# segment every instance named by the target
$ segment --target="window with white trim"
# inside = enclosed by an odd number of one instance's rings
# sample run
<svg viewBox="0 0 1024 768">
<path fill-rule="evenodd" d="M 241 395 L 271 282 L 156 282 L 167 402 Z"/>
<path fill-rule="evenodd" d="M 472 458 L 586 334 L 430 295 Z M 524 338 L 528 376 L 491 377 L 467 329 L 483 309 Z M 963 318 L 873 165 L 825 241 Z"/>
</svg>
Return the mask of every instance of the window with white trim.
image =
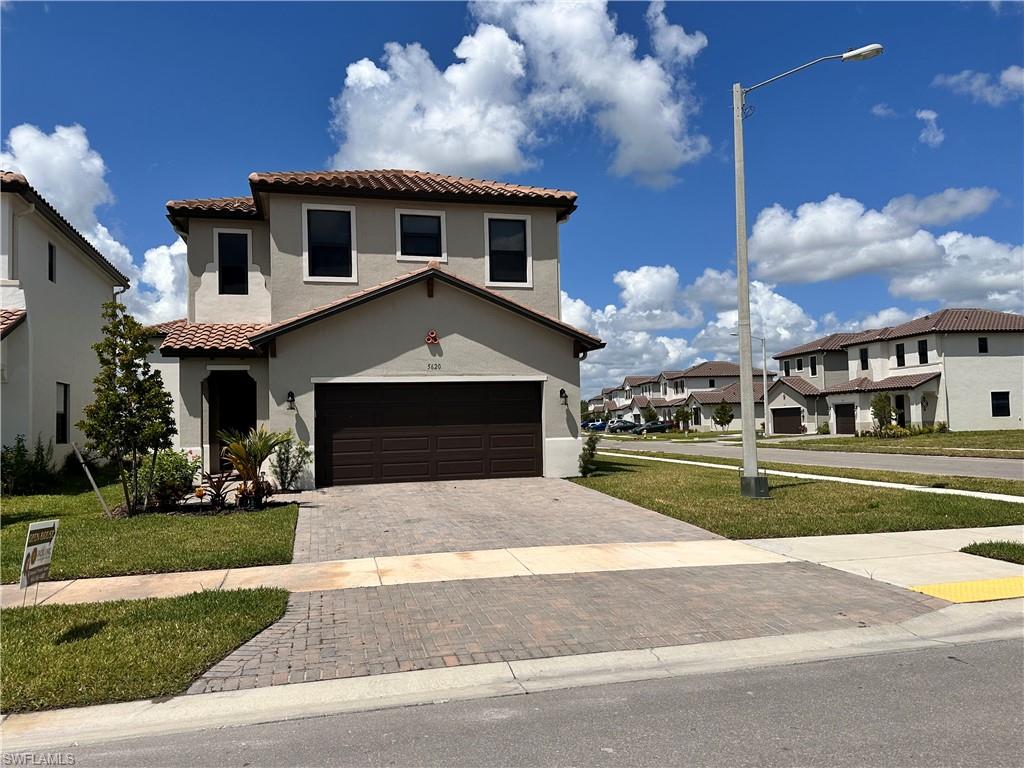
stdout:
<svg viewBox="0 0 1024 768">
<path fill-rule="evenodd" d="M 445 215 L 443 211 L 416 210 L 396 209 L 396 227 L 397 259 L 405 261 L 426 261 L 435 260 L 441 262 L 447 262 Z"/>
<path fill-rule="evenodd" d="M 58 382 L 56 384 L 56 407 L 55 430 L 55 444 L 67 444 L 69 441 L 69 384 Z"/>
<path fill-rule="evenodd" d="M 528 215 L 496 214 L 485 214 L 485 239 L 486 283 L 492 286 L 518 286 L 532 287 L 531 221 Z"/>
<path fill-rule="evenodd" d="M 810 361 L 810 376 L 815 377 L 817 376 L 817 357 L 812 355 L 809 359 Z"/>
<path fill-rule="evenodd" d="M 303 258 L 304 280 L 318 282 L 357 282 L 357 260 L 356 231 L 354 219 L 354 208 L 350 206 L 304 204 L 302 208 L 303 220 Z"/>
<path fill-rule="evenodd" d="M 218 292 L 222 295 L 248 295 L 248 274 L 251 257 L 251 248 L 250 233 L 246 230 L 215 229 L 215 258 L 218 275 Z"/>
<path fill-rule="evenodd" d="M 993 417 L 1010 417 L 1010 391 L 994 391 L 990 393 L 991 401 L 991 413 Z"/>
</svg>

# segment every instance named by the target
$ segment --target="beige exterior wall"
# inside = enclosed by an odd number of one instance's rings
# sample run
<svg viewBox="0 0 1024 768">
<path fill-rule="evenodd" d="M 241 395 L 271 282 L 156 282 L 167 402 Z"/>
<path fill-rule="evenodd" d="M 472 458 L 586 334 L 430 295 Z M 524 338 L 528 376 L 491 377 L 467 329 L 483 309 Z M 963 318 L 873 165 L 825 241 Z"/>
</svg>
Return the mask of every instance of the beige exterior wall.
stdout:
<svg viewBox="0 0 1024 768">
<path fill-rule="evenodd" d="M 192 219 L 190 223 L 187 254 L 188 274 L 188 288 L 187 317 L 190 322 L 207 323 L 271 323 L 271 266 L 269 228 L 266 222 L 200 219 Z M 247 295 L 220 295 L 215 254 L 216 230 L 240 231 L 249 233 L 251 254 Z"/>
<path fill-rule="evenodd" d="M 1015 429 L 1024 428 L 1024 334 L 1020 333 L 943 334 L 938 340 L 943 355 L 944 373 L 939 383 L 941 415 L 936 418 L 947 422 L 951 430 Z M 1008 391 L 1010 395 L 1010 417 L 991 417 L 991 393 L 995 391 Z M 983 355 L 978 352 L 978 336 L 987 336 L 989 353 Z"/>
<path fill-rule="evenodd" d="M 2 215 L 10 228 L 3 238 L 6 261 L 13 268 L 3 287 L 3 306 L 28 308 L 28 318 L 3 342 L 4 366 L 8 372 L 8 380 L 2 384 L 2 443 L 11 444 L 17 434 L 24 434 L 30 446 L 40 436 L 44 444 L 55 437 L 58 381 L 69 385 L 69 439 L 82 444 L 85 440 L 75 425 L 82 417 L 82 408 L 93 400 L 93 381 L 99 366 L 92 345 L 102 337 L 101 305 L 113 295 L 113 282 L 92 260 L 37 212 L 27 212 L 28 207 L 19 196 L 6 192 Z M 48 242 L 56 245 L 56 282 L 48 281 Z M 72 449 L 70 443 L 54 446 L 54 457 L 58 466 Z"/>
<path fill-rule="evenodd" d="M 163 357 L 159 350 L 164 337 L 152 337 L 150 341 L 155 350 L 149 355 L 147 359 L 153 369 L 159 371 L 165 388 L 171 395 L 173 399 L 172 412 L 179 432 L 173 438 L 173 446 L 176 450 L 181 447 L 181 390 L 179 372 L 179 358 Z"/>
<path fill-rule="evenodd" d="M 424 284 L 417 284 L 277 338 L 275 358 L 246 360 L 183 358 L 180 363 L 181 400 L 180 447 L 208 450 L 208 410 L 203 383 L 211 370 L 224 366 L 246 366 L 257 384 L 258 422 L 274 430 L 292 429 L 301 441 L 315 447 L 314 381 L 392 381 L 471 380 L 474 376 L 500 380 L 530 379 L 543 382 L 544 475 L 558 477 L 575 475 L 581 443 L 579 421 L 579 362 L 573 356 L 572 339 L 446 284 L 437 282 L 431 299 Z M 436 330 L 442 342 L 435 346 L 423 343 L 427 331 Z M 286 407 L 288 391 L 295 394 L 296 406 L 294 412 Z M 568 396 L 568 407 L 562 404 L 558 394 L 564 388 Z M 312 483 L 312 462 L 306 481 Z"/>
<path fill-rule="evenodd" d="M 829 413 L 827 403 L 824 397 L 817 398 L 811 397 L 806 397 L 783 383 L 770 388 L 768 398 L 769 416 L 776 409 L 799 407 L 801 411 L 801 422 L 806 428 L 808 433 L 815 433 L 819 424 L 829 421 Z M 774 422 L 770 425 L 772 434 L 777 434 Z"/>
</svg>

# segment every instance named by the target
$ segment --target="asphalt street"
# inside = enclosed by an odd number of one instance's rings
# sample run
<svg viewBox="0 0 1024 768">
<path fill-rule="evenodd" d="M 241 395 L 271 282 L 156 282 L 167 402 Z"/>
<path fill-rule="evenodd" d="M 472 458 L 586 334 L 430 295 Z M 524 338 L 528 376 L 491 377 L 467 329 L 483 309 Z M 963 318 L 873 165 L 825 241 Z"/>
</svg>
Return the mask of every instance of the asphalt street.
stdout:
<svg viewBox="0 0 1024 768">
<path fill-rule="evenodd" d="M 725 673 L 702 675 L 326 717 L 133 740 L 67 750 L 77 766 L 616 766 L 900 766 L 1021 766 L 1024 753 L 1024 645 L 1016 640 Z"/>
<path fill-rule="evenodd" d="M 758 458 L 763 461 L 840 468 L 850 468 L 956 476 L 966 476 L 1024 480 L 1024 462 L 1019 459 L 1003 459 L 895 454 L 878 454 L 831 451 L 816 451 L 763 447 L 758 447 Z M 711 441 L 689 444 L 683 444 L 665 441 L 629 441 L 603 440 L 601 449 L 619 451 L 659 452 L 689 456 L 724 457 L 738 459 L 743 457 L 741 445 L 725 445 Z"/>
</svg>

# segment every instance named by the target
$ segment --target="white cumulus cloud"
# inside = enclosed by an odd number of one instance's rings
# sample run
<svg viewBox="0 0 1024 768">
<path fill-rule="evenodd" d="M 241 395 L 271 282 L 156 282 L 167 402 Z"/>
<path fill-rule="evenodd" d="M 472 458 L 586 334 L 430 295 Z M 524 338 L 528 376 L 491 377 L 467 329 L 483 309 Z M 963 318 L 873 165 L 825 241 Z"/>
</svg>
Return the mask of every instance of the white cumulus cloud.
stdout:
<svg viewBox="0 0 1024 768">
<path fill-rule="evenodd" d="M 897 112 L 886 103 L 882 102 L 883 103 L 877 103 L 871 107 L 870 111 L 872 115 L 882 118 L 889 118 L 897 116 Z"/>
<path fill-rule="evenodd" d="M 639 55 L 635 38 L 619 32 L 605 2 L 474 3 L 471 8 L 479 26 L 454 49 L 459 61 L 440 71 L 420 44 L 387 43 L 380 65 L 366 58 L 349 65 L 342 91 L 332 102 L 332 129 L 340 144 L 331 161 L 332 167 L 407 167 L 474 175 L 495 175 L 531 167 L 530 149 L 544 139 L 544 128 L 568 121 L 590 120 L 613 147 L 610 171 L 656 187 L 671 183 L 680 167 L 705 155 L 709 147 L 707 138 L 693 131 L 689 121 L 696 108 L 683 69 L 707 44 L 707 36 L 668 22 L 663 2 L 652 3 L 646 15 L 655 55 Z"/>
<path fill-rule="evenodd" d="M 142 322 L 157 322 L 183 316 L 186 295 L 184 245 L 180 238 L 175 244 L 146 250 L 141 266 L 136 264 L 129 249 L 115 237 L 99 219 L 99 210 L 115 200 L 106 179 L 107 167 L 100 153 L 91 147 L 85 128 L 80 125 L 58 126 L 49 134 L 30 124 L 22 124 L 11 128 L 0 155 L 0 167 L 22 173 L 33 187 L 62 214 L 93 246 L 130 279 L 132 287 L 124 296 L 125 303 Z"/>
<path fill-rule="evenodd" d="M 950 90 L 954 93 L 970 97 L 976 103 L 982 103 L 996 108 L 1010 101 L 1024 96 L 1024 67 L 1015 64 L 1009 66 L 995 77 L 988 73 L 977 72 L 967 69 L 955 74 L 939 74 L 933 80 L 932 85 Z"/>
<path fill-rule="evenodd" d="M 937 148 L 944 142 L 945 138 L 944 130 L 938 124 L 938 114 L 933 110 L 924 109 L 916 111 L 915 115 L 917 119 L 922 121 L 924 125 L 919 135 L 918 141 L 932 148 Z"/>
</svg>

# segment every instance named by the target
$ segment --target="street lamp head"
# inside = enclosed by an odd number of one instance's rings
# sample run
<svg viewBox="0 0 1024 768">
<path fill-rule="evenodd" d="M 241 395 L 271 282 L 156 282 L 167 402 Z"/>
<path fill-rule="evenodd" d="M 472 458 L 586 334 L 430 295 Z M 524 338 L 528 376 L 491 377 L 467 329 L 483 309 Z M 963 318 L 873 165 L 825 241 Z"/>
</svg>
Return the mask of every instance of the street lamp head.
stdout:
<svg viewBox="0 0 1024 768">
<path fill-rule="evenodd" d="M 861 61 L 873 58 L 882 54 L 884 50 L 882 44 L 871 44 L 855 49 L 850 50 L 842 55 L 842 61 Z"/>
</svg>

